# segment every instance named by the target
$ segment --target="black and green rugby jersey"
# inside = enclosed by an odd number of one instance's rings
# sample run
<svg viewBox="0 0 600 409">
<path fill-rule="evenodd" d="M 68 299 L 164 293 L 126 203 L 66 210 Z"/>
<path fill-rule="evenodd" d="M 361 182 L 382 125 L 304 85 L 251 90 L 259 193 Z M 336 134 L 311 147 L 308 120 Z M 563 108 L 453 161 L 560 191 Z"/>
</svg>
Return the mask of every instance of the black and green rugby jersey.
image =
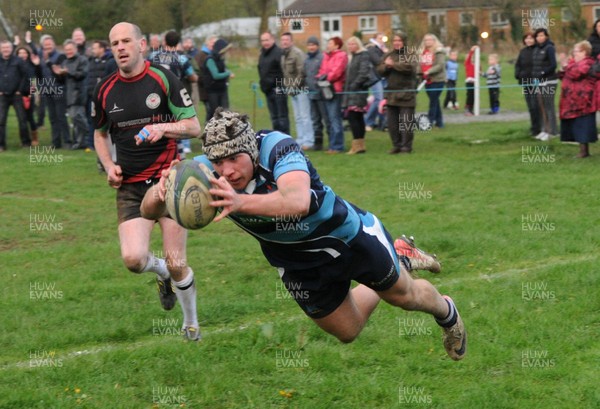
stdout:
<svg viewBox="0 0 600 409">
<path fill-rule="evenodd" d="M 178 157 L 176 141 L 171 138 L 164 138 L 153 144 L 145 143 L 136 146 L 134 137 L 146 126 L 150 128 L 152 124 L 170 123 L 196 116 L 192 101 L 182 83 L 171 72 L 164 68 L 146 61 L 144 71 L 135 77 L 123 78 L 118 71 L 102 79 L 95 89 L 92 110 L 95 128 L 109 133 L 116 148 L 117 158 L 116 163 L 121 166 L 123 174 L 123 183 L 131 183 L 159 178 L 162 170 L 168 168 L 172 160 Z"/>
</svg>

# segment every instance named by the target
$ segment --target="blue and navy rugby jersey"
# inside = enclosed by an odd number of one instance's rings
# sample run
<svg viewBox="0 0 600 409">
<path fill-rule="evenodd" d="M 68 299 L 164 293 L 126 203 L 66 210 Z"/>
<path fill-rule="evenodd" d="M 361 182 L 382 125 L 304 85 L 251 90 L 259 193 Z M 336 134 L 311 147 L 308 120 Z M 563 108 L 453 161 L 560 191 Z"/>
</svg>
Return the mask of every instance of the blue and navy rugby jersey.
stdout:
<svg viewBox="0 0 600 409">
<path fill-rule="evenodd" d="M 349 249 L 348 243 L 356 236 L 361 226 L 361 222 L 354 206 L 337 196 L 330 187 L 322 183 L 317 172 L 298 144 L 289 136 L 277 131 L 262 131 L 257 134 L 259 149 L 259 163 L 253 180 L 241 194 L 268 194 L 277 190 L 277 178 L 290 171 L 303 171 L 309 173 L 311 180 L 311 201 L 308 215 L 301 217 L 270 217 L 241 214 L 231 214 L 227 217 L 255 237 L 260 243 L 264 255 L 273 266 L 295 269 L 306 269 L 327 263 Z M 212 165 L 204 154 L 194 159 L 205 164 L 214 172 Z"/>
</svg>

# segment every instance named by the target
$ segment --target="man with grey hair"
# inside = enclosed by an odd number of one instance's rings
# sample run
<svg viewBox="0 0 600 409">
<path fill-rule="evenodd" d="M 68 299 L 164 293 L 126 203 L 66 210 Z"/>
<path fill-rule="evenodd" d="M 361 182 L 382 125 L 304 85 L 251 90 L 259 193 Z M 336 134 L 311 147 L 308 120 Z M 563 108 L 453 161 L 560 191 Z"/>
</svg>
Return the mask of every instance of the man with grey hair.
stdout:
<svg viewBox="0 0 600 409">
<path fill-rule="evenodd" d="M 200 339 L 200 334 L 196 309 L 196 289 L 193 270 L 187 265 L 186 248 L 187 231 L 181 227 L 172 219 L 163 214 L 145 215 L 148 219 L 142 217 L 141 205 L 145 193 L 158 182 L 162 171 L 168 168 L 170 162 L 178 158 L 176 139 L 199 137 L 200 128 L 191 99 L 178 78 L 168 69 L 145 60 L 146 42 L 138 26 L 123 21 L 112 28 L 109 35 L 110 45 L 118 67 L 117 71 L 103 79 L 95 88 L 92 112 L 95 125 L 95 144 L 97 153 L 106 171 L 108 184 L 117 190 L 118 231 L 123 262 L 130 271 L 136 273 L 151 272 L 156 274 L 159 296 L 163 309 L 171 310 L 179 299 L 183 312 L 182 335 L 187 340 L 196 341 Z M 155 223 L 162 229 L 163 251 L 160 256 L 150 252 L 150 239 Z M 116 149 L 116 161 L 112 160 L 108 138 L 109 130 Z"/>
</svg>

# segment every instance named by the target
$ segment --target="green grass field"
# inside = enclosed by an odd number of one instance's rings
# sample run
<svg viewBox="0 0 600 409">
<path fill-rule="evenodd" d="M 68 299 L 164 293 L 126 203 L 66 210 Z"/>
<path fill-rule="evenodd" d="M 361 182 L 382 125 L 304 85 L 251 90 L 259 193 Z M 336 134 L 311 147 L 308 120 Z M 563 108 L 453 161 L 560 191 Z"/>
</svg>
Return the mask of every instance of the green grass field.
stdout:
<svg viewBox="0 0 600 409">
<path fill-rule="evenodd" d="M 204 338 L 200 343 L 184 343 L 176 333 L 181 323 L 180 308 L 167 313 L 160 308 L 152 274 L 134 275 L 123 267 L 119 254 L 114 193 L 96 169 L 94 153 L 62 150 L 42 153 L 46 159 L 40 163 L 34 153 L 19 148 L 13 116 L 9 125 L 9 150 L 0 155 L 2 228 L 0 232 L 0 262 L 2 277 L 0 327 L 0 408 L 260 408 L 597 408 L 600 401 L 597 382 L 600 359 L 599 234 L 598 148 L 593 144 L 589 160 L 572 159 L 578 148 L 555 141 L 544 144 L 529 139 L 526 122 L 448 124 L 445 129 L 417 133 L 414 155 L 386 155 L 390 145 L 388 135 L 377 131 L 367 134 L 367 154 L 358 156 L 309 154 L 324 180 L 341 196 L 378 215 L 392 235 L 415 235 L 418 245 L 436 253 L 444 265 L 441 275 L 420 274 L 456 300 L 469 332 L 469 355 L 461 362 L 450 361 L 442 347 L 440 330 L 429 317 L 380 304 L 358 340 L 346 346 L 319 330 L 283 291 L 276 271 L 261 257 L 258 244 L 227 220 L 189 234 L 188 259 L 197 276 L 199 314 Z M 230 97 L 233 107 L 252 114 L 251 80 L 255 79 L 255 67 L 234 65 L 236 75 Z M 503 108 L 519 110 L 524 104 L 517 88 L 502 94 Z M 266 108 L 257 109 L 255 128 L 268 127 Z M 159 235 L 156 230 L 151 251 L 161 255 Z M 42 144 L 49 145 L 48 128 L 42 132 Z M 427 109 L 421 94 L 418 110 Z"/>
</svg>

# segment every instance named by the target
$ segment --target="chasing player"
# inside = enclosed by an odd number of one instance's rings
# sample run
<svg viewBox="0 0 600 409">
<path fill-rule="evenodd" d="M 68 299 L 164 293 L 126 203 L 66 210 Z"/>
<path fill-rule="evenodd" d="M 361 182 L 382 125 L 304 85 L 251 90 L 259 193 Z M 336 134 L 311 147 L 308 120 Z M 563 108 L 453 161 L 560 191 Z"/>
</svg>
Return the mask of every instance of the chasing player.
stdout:
<svg viewBox="0 0 600 409">
<path fill-rule="evenodd" d="M 176 139 L 198 137 L 201 130 L 192 102 L 186 90 L 177 78 L 169 71 L 144 60 L 146 41 L 138 26 L 125 22 L 114 25 L 109 34 L 110 45 L 118 67 L 116 72 L 104 78 L 95 89 L 92 112 L 96 129 L 94 137 L 97 154 L 106 170 L 108 184 L 117 190 L 118 228 L 122 258 L 127 268 L 134 273 L 156 272 L 160 301 L 165 310 L 172 310 L 178 298 L 183 311 L 182 335 L 188 340 L 197 341 L 200 337 L 196 306 L 196 291 L 193 272 L 187 264 L 186 255 L 187 232 L 169 217 L 158 217 L 152 221 L 141 217 L 140 206 L 145 193 L 159 181 L 161 174 L 177 156 Z M 149 251 L 150 237 L 156 221 L 162 230 L 164 258 L 157 257 Z M 116 148 L 116 163 L 111 159 L 108 136 L 109 131 Z"/>
<path fill-rule="evenodd" d="M 266 258 L 278 270 L 282 280 L 298 304 L 317 325 L 343 342 L 351 342 L 358 336 L 380 299 L 406 310 L 415 310 L 431 314 L 442 328 L 445 349 L 452 359 L 461 360 L 466 352 L 466 331 L 452 299 L 442 295 L 426 280 L 412 278 L 408 272 L 415 269 L 426 269 L 438 273 L 440 266 L 436 259 L 416 248 L 410 239 L 399 239 L 393 244 L 389 234 L 375 216 L 342 199 L 323 183 L 310 161 L 291 137 L 280 132 L 254 133 L 246 116 L 218 109 L 202 136 L 205 155 L 194 158 L 213 170 L 218 178 L 213 178 L 211 193 L 218 198 L 210 205 L 223 208 L 215 222 L 227 217 L 257 239 Z M 145 207 L 150 211 L 164 211 L 164 178 L 169 172 L 163 172 L 161 183 L 145 196 Z M 278 230 L 278 220 L 294 220 L 299 228 Z M 350 290 L 351 280 L 361 284 Z"/>
</svg>

